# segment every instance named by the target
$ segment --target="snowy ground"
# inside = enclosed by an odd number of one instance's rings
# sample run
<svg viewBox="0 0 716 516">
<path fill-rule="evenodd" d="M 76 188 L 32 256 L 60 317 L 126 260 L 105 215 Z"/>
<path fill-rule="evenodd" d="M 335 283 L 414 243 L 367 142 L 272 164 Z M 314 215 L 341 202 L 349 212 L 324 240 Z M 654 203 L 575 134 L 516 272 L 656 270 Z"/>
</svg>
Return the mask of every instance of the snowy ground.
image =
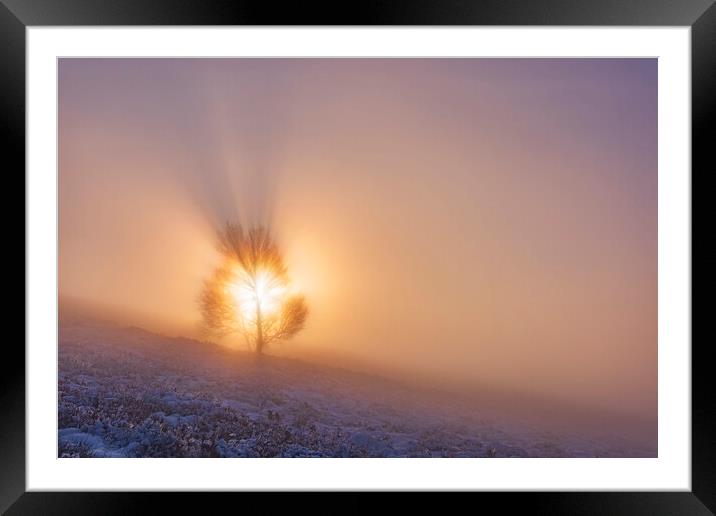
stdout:
<svg viewBox="0 0 716 516">
<path fill-rule="evenodd" d="M 654 456 L 657 450 L 628 443 L 557 435 L 524 425 L 491 422 L 481 417 L 479 411 L 454 402 L 447 395 L 427 394 L 381 378 L 270 356 L 259 357 L 185 339 L 163 337 L 135 328 L 120 328 L 78 319 L 65 318 L 61 321 L 59 351 L 58 457 L 532 457 L 565 457 Z"/>
</svg>

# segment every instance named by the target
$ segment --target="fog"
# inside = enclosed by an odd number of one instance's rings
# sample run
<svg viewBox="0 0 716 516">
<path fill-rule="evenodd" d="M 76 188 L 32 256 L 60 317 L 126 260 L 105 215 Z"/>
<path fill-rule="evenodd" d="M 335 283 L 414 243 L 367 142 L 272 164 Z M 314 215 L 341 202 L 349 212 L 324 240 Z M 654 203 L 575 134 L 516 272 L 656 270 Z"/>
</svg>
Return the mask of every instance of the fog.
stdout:
<svg viewBox="0 0 716 516">
<path fill-rule="evenodd" d="M 59 68 L 59 296 L 110 310 L 132 323 L 171 334 L 196 336 L 199 319 L 197 295 L 216 262 L 215 233 L 226 220 L 270 224 L 283 249 L 293 282 L 305 294 L 312 311 L 305 330 L 293 340 L 272 345 L 270 352 L 444 384 L 487 385 L 653 419 L 656 415 L 657 359 L 657 60 L 485 59 L 288 59 L 60 59 Z"/>
</svg>

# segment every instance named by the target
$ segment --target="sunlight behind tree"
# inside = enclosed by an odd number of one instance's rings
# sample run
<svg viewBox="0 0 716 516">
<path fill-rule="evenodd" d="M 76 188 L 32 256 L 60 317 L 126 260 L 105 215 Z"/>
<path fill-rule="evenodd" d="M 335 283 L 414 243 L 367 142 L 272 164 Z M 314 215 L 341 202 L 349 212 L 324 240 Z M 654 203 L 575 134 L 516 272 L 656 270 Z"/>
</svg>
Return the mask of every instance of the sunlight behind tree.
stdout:
<svg viewBox="0 0 716 516">
<path fill-rule="evenodd" d="M 270 342 L 290 339 L 303 328 L 308 315 L 308 308 L 304 296 L 291 292 L 287 270 L 283 258 L 268 229 L 262 226 L 256 226 L 245 230 L 239 225 L 228 223 L 219 234 L 218 247 L 224 260 L 209 280 L 205 282 L 200 300 L 205 332 L 219 337 L 239 333 L 257 353 L 261 353 Z"/>
</svg>

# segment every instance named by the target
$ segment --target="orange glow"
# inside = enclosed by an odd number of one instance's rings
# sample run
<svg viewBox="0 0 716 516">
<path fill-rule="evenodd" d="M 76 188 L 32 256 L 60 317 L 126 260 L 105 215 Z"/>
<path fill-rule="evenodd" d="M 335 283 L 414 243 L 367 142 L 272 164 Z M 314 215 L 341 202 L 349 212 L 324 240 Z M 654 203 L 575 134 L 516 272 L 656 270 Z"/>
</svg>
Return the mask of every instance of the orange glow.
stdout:
<svg viewBox="0 0 716 516">
<path fill-rule="evenodd" d="M 269 230 L 261 225 L 244 229 L 241 225 L 228 223 L 218 235 L 218 249 L 224 256 L 224 263 L 216 269 L 211 278 L 205 282 L 200 301 L 205 333 L 219 338 L 236 333 L 242 335 L 251 348 L 261 354 L 266 345 L 278 340 L 288 340 L 303 329 L 308 313 L 307 303 L 302 295 L 289 291 L 289 277 L 282 255 Z"/>
<path fill-rule="evenodd" d="M 258 270 L 255 275 L 249 274 L 238 266 L 232 279 L 227 286 L 229 293 L 232 297 L 236 307 L 238 317 L 247 322 L 254 323 L 259 312 L 268 317 L 275 315 L 280 309 L 287 292 L 287 285 L 277 276 L 266 270 Z"/>
<path fill-rule="evenodd" d="M 191 336 L 235 347 L 254 347 L 256 308 L 276 312 L 262 322 L 265 330 L 279 318 L 287 300 L 300 292 L 310 306 L 310 319 L 289 344 L 265 348 L 272 353 L 389 375 L 501 386 L 652 417 L 657 414 L 658 344 L 658 125 L 658 67 L 655 59 L 66 59 L 58 61 L 58 276 L 59 294 L 123 313 L 123 322 L 168 334 Z M 227 221 L 269 225 L 283 256 L 286 276 L 273 285 L 276 270 L 263 258 L 254 266 L 240 267 L 232 254 L 216 250 L 216 231 Z M 204 282 L 209 283 L 216 331 L 205 335 L 206 320 L 197 302 L 204 294 Z M 246 284 L 245 272 L 270 271 L 253 289 Z"/>
</svg>

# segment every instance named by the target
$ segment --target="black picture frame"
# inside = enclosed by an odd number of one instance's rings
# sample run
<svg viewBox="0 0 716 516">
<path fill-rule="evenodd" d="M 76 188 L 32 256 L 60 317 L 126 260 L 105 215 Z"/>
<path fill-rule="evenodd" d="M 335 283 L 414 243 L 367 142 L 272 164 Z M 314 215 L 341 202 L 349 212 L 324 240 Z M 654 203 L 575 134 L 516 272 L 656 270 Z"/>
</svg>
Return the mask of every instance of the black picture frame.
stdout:
<svg viewBox="0 0 716 516">
<path fill-rule="evenodd" d="M 716 169 L 711 153 L 712 141 L 708 129 L 712 122 L 716 95 L 716 10 L 713 0 L 604 0 L 598 1 L 574 0 L 496 0 L 480 1 L 448 0 L 413 0 L 409 2 L 368 0 L 358 3 L 285 3 L 217 0 L 210 2 L 193 0 L 0 0 L 0 125 L 5 151 L 3 165 L 7 199 L 15 195 L 7 180 L 20 177 L 25 167 L 25 30 L 28 26 L 119 25 L 518 25 L 546 25 L 691 26 L 692 120 L 692 178 L 706 176 Z M 481 508 L 498 507 L 501 512 L 521 511 L 550 514 L 713 514 L 716 510 L 716 461 L 715 386 L 708 357 L 709 342 L 692 338 L 692 365 L 692 492 L 476 493 L 480 500 L 469 502 Z M 148 512 L 153 504 L 162 503 L 162 514 L 177 509 L 206 509 L 209 497 L 225 500 L 239 496 L 255 503 L 255 495 L 246 493 L 216 494 L 122 493 L 87 493 L 25 492 L 25 351 L 19 339 L 8 339 L 3 348 L 3 372 L 0 377 L 0 509 L 8 514 L 119 514 Z M 711 287 L 712 281 L 698 283 L 701 291 Z M 8 210 L 5 221 L 15 220 Z M 360 502 L 349 507 L 354 510 L 361 508 Z"/>
</svg>

